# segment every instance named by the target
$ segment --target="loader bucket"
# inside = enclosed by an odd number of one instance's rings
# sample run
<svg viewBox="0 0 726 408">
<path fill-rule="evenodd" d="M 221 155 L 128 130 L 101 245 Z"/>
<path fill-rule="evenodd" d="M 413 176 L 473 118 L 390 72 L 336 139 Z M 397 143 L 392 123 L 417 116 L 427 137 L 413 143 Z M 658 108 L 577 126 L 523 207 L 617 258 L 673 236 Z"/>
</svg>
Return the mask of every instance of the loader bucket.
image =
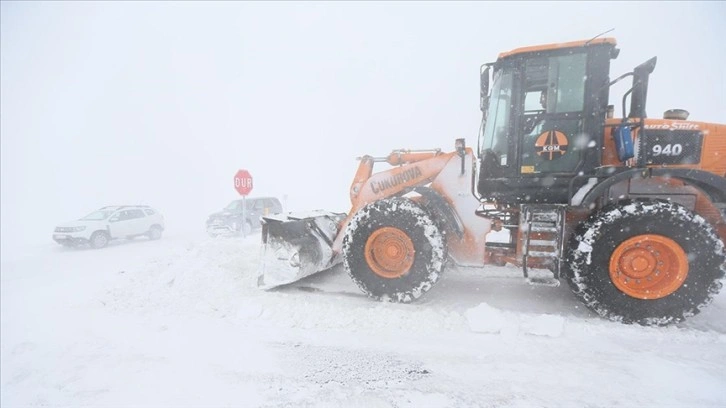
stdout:
<svg viewBox="0 0 726 408">
<path fill-rule="evenodd" d="M 333 251 L 332 245 L 337 235 L 340 222 L 345 218 L 346 214 L 317 211 L 312 213 L 277 215 L 262 217 L 262 251 L 258 274 L 257 287 L 264 289 L 269 289 L 294 282 L 321 271 L 331 268 L 341 261 L 340 257 Z"/>
</svg>

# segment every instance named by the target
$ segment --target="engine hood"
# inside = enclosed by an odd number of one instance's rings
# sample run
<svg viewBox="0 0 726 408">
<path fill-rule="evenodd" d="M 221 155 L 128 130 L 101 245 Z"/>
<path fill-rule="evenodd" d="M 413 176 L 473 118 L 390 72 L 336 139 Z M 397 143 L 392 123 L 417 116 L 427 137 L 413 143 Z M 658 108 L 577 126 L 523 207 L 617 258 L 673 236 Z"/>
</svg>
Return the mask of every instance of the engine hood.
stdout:
<svg viewBox="0 0 726 408">
<path fill-rule="evenodd" d="M 97 227 L 105 227 L 106 221 L 77 220 L 73 220 L 75 221 L 70 221 L 61 223 L 56 225 L 56 228 L 71 228 L 84 226 L 88 228 Z"/>
<path fill-rule="evenodd" d="M 216 212 L 210 215 L 209 218 L 227 218 L 236 217 L 241 215 L 241 212 L 236 212 L 225 210 L 217 212 Z"/>
</svg>

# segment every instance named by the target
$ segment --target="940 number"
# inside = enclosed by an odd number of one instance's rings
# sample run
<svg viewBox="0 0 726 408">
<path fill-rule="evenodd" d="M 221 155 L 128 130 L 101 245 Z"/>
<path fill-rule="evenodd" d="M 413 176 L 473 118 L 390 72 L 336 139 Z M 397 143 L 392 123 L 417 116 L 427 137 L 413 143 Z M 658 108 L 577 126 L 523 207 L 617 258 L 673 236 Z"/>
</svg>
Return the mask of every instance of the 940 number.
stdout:
<svg viewBox="0 0 726 408">
<path fill-rule="evenodd" d="M 653 156 L 678 156 L 682 154 L 683 150 L 683 146 L 677 143 L 675 144 L 667 144 L 663 146 L 658 144 L 652 146 L 652 152 Z"/>
</svg>

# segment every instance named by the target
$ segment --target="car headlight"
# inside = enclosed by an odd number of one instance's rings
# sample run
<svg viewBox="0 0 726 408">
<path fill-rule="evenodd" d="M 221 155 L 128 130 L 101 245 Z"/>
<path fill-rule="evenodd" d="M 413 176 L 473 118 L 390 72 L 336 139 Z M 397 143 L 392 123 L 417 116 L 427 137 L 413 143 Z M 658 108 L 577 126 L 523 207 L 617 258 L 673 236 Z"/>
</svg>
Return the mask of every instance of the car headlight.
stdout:
<svg viewBox="0 0 726 408">
<path fill-rule="evenodd" d="M 74 232 L 78 232 L 82 231 L 86 229 L 86 226 L 76 226 L 78 227 L 73 227 L 72 230 Z"/>
</svg>

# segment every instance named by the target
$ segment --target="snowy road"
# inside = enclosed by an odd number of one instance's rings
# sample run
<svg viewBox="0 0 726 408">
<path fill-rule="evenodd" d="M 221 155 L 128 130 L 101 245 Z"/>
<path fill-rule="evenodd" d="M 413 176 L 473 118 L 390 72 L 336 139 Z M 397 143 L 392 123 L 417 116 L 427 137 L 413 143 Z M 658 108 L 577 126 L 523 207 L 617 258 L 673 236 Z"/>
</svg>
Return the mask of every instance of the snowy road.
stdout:
<svg viewBox="0 0 726 408">
<path fill-rule="evenodd" d="M 566 287 L 529 286 L 515 268 L 451 270 L 421 302 L 411 305 L 377 303 L 364 297 L 339 268 L 289 287 L 264 293 L 254 287 L 259 248 L 259 233 L 244 239 L 210 239 L 200 234 L 168 235 L 160 241 L 138 240 L 118 243 L 102 250 L 65 250 L 51 244 L 30 249 L 25 255 L 3 256 L 1 282 L 1 406 L 6 407 L 60 406 L 126 407 L 147 406 L 171 407 L 230 406 L 259 407 L 300 406 L 419 407 L 499 407 L 726 406 L 726 293 L 722 293 L 704 312 L 678 327 L 648 328 L 605 322 L 580 306 Z"/>
</svg>

